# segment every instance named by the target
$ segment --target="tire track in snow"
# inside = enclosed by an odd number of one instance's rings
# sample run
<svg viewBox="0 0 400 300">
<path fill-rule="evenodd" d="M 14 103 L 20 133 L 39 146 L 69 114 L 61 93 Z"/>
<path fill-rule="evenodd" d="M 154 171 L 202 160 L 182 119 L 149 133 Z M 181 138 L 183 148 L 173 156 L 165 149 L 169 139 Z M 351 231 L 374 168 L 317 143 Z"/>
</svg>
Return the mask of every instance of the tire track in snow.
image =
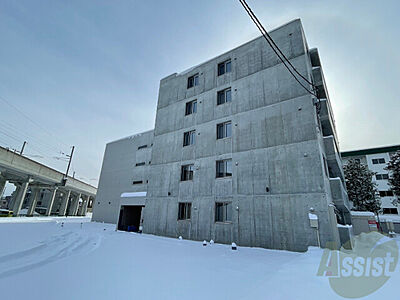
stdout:
<svg viewBox="0 0 400 300">
<path fill-rule="evenodd" d="M 98 248 L 101 242 L 101 236 L 98 234 L 91 234 L 91 235 L 68 232 L 61 235 L 54 236 L 42 242 L 41 245 L 0 257 L 0 279 L 16 274 L 34 269 L 64 258 L 77 255 L 87 254 Z"/>
</svg>

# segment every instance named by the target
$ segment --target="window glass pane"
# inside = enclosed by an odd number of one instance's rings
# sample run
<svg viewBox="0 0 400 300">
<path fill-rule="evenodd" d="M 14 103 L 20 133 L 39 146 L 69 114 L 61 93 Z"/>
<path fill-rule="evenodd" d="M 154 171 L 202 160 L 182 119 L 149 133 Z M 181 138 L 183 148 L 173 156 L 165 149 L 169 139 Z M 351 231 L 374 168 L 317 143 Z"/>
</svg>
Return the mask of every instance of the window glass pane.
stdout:
<svg viewBox="0 0 400 300">
<path fill-rule="evenodd" d="M 192 106 L 192 112 L 195 113 L 197 112 L 197 101 L 193 101 Z"/>
<path fill-rule="evenodd" d="M 225 203 L 225 220 L 223 221 L 232 221 L 232 214 L 231 203 Z"/>
<path fill-rule="evenodd" d="M 223 177 L 224 173 L 223 175 L 224 166 L 223 161 L 217 161 L 216 164 L 216 177 L 218 178 Z"/>
<path fill-rule="evenodd" d="M 195 144 L 195 131 L 192 131 L 191 134 L 191 143 L 189 144 Z"/>
<path fill-rule="evenodd" d="M 225 91 L 226 96 L 225 94 L 225 100 L 226 102 L 230 102 L 231 100 L 231 89 L 229 89 Z"/>
<path fill-rule="evenodd" d="M 385 159 L 381 158 L 380 160 L 379 158 L 379 163 L 382 164 L 386 163 L 385 162 Z"/>
<path fill-rule="evenodd" d="M 217 222 L 222 222 L 223 220 L 223 207 L 222 203 L 216 203 L 215 220 Z"/>
<path fill-rule="evenodd" d="M 224 161 L 226 162 L 226 168 L 225 173 L 226 171 L 226 176 L 232 176 L 232 160 L 228 160 Z"/>
<path fill-rule="evenodd" d="M 225 132 L 225 134 L 226 132 L 225 137 L 231 137 L 231 122 L 227 122 L 226 124 L 225 122 L 225 130 L 226 128 Z"/>
<path fill-rule="evenodd" d="M 225 103 L 225 95 L 224 91 L 219 91 L 217 95 L 217 105 L 219 105 Z"/>
<path fill-rule="evenodd" d="M 230 60 L 226 62 L 226 70 L 227 74 L 229 72 L 231 72 L 231 61 Z"/>
<path fill-rule="evenodd" d="M 376 159 L 372 159 L 372 163 L 374 164 L 378 164 L 378 160 Z"/>
<path fill-rule="evenodd" d="M 388 174 L 382 174 L 382 178 L 385 179 L 389 179 L 389 178 Z"/>
<path fill-rule="evenodd" d="M 193 87 L 193 77 L 189 77 L 188 79 L 187 88 L 189 88 Z"/>
<path fill-rule="evenodd" d="M 185 114 L 187 115 L 191 114 L 192 107 L 192 103 L 191 102 L 187 102 L 189 103 L 186 103 L 186 107 Z"/>
<path fill-rule="evenodd" d="M 219 139 L 223 138 L 224 128 L 223 124 L 217 124 L 217 139 Z"/>
<path fill-rule="evenodd" d="M 219 65 L 218 63 L 218 76 L 219 76 L 225 73 L 225 70 L 224 63 L 220 63 Z"/>
<path fill-rule="evenodd" d="M 194 77 L 194 84 L 196 87 L 199 83 L 199 77 L 200 76 L 196 75 Z"/>
</svg>

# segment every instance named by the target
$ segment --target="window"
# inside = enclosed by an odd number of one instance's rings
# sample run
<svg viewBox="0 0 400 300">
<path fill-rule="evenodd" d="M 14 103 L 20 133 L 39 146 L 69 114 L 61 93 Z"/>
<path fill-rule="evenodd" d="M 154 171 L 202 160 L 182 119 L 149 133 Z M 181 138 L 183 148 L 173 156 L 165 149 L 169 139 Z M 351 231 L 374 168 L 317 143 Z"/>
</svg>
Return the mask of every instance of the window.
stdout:
<svg viewBox="0 0 400 300">
<path fill-rule="evenodd" d="M 383 214 L 398 214 L 397 208 L 383 208 Z"/>
<path fill-rule="evenodd" d="M 190 220 L 191 218 L 191 203 L 179 203 L 178 212 L 178 220 Z"/>
<path fill-rule="evenodd" d="M 217 94 L 217 105 L 219 105 L 223 104 L 227 102 L 231 102 L 231 88 L 227 88 L 227 89 L 220 91 Z"/>
<path fill-rule="evenodd" d="M 231 133 L 232 129 L 231 128 L 232 126 L 231 121 L 230 121 L 218 124 L 217 125 L 217 139 L 222 139 L 227 137 L 231 137 Z"/>
<path fill-rule="evenodd" d="M 215 208 L 215 222 L 231 222 L 232 220 L 232 212 L 231 203 L 227 202 L 222 202 L 220 203 L 216 203 Z"/>
<path fill-rule="evenodd" d="M 143 146 L 139 146 L 138 149 L 138 150 L 143 149 L 149 147 L 146 145 L 141 145 Z"/>
<path fill-rule="evenodd" d="M 389 179 L 389 178 L 388 174 L 376 174 L 376 180 L 385 180 Z"/>
<path fill-rule="evenodd" d="M 218 76 L 222 75 L 226 73 L 231 72 L 231 61 L 230 59 L 218 64 Z"/>
<path fill-rule="evenodd" d="M 389 197 L 394 196 L 394 195 L 393 191 L 389 190 L 387 191 L 379 191 L 379 193 L 380 197 L 384 197 L 389 196 Z"/>
<path fill-rule="evenodd" d="M 227 177 L 231 177 L 232 175 L 232 160 L 230 159 L 226 159 L 228 160 L 220 160 L 216 162 L 216 177 L 218 178 Z"/>
<path fill-rule="evenodd" d="M 195 130 L 187 132 L 184 133 L 184 137 L 183 146 L 186 146 L 195 144 Z"/>
<path fill-rule="evenodd" d="M 385 164 L 385 159 L 384 158 L 380 158 L 378 159 L 372 159 L 372 163 L 375 164 Z"/>
<path fill-rule="evenodd" d="M 185 115 L 189 115 L 197 112 L 197 100 L 194 100 L 186 103 Z"/>
<path fill-rule="evenodd" d="M 141 163 L 136 163 L 136 166 L 141 166 L 145 165 L 145 162 L 139 162 Z"/>
<path fill-rule="evenodd" d="M 199 83 L 199 75 L 197 74 L 194 75 L 188 78 L 187 85 L 187 87 L 188 89 L 198 85 Z"/>
<path fill-rule="evenodd" d="M 143 181 L 133 181 L 133 183 L 131 184 L 135 185 L 139 184 L 143 184 Z"/>
<path fill-rule="evenodd" d="M 194 165 L 192 164 L 188 165 L 185 165 L 181 167 L 181 181 L 184 181 L 193 180 L 193 177 Z"/>
</svg>

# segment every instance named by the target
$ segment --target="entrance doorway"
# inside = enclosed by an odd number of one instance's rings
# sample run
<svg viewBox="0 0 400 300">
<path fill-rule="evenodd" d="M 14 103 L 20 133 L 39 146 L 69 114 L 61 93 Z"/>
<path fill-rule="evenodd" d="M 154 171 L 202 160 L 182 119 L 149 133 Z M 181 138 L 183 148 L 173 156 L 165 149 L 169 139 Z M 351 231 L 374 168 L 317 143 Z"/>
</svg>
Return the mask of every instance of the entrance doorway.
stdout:
<svg viewBox="0 0 400 300">
<path fill-rule="evenodd" d="M 126 206 L 121 206 L 120 214 L 119 215 L 118 230 L 136 232 L 140 231 L 139 230 L 139 226 L 141 225 L 141 221 L 142 209 L 145 206 L 140 206 L 124 205 Z"/>
</svg>

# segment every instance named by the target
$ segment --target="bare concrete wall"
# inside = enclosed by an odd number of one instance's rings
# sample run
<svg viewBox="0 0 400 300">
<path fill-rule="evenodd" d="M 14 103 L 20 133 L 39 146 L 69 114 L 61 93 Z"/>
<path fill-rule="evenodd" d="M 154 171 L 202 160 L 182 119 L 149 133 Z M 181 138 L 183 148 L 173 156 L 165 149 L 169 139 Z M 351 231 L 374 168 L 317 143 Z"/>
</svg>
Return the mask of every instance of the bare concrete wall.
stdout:
<svg viewBox="0 0 400 300">
<path fill-rule="evenodd" d="M 151 163 L 151 151 L 153 139 L 153 131 L 150 131 L 129 137 L 107 144 L 104 156 L 102 168 L 99 183 L 98 192 L 93 209 L 93 221 L 112 223 L 117 224 L 121 199 L 125 205 L 134 204 L 137 199 L 131 198 L 121 198 L 121 193 L 138 192 L 147 191 L 147 185 L 149 170 Z M 143 181 L 143 184 L 133 184 L 133 181 Z M 145 162 L 145 165 L 136 167 L 136 164 Z M 138 148 L 147 144 L 147 148 L 139 149 Z"/>
<path fill-rule="evenodd" d="M 201 240 L 210 239 L 224 243 L 235 242 L 242 245 L 303 251 L 310 245 L 317 245 L 316 231 L 309 225 L 308 212 L 312 206 L 319 217 L 321 238 L 323 244 L 329 241 L 338 242 L 338 235 L 335 217 L 327 206 L 331 201 L 328 176 L 324 171 L 322 137 L 313 100 L 294 80 L 268 47 L 264 39 L 259 38 L 194 68 L 187 73 L 172 75 L 161 81 L 160 88 L 147 199 L 144 211 L 144 232 L 175 237 L 181 235 L 186 238 Z M 272 32 L 273 38 L 301 73 L 311 75 L 311 65 L 300 21 L 296 20 Z M 219 201 L 231 202 L 232 220 L 223 224 L 215 222 L 215 203 Z M 215 160 L 231 158 L 233 163 L 233 178 L 216 179 Z M 221 140 L 216 140 L 216 124 L 232 120 L 232 137 Z M 178 202 L 192 202 L 192 220 L 177 221 Z M 180 182 L 181 166 L 189 163 L 195 164 L 193 181 Z M 217 92 L 230 86 L 232 92 L 232 102 L 217 106 Z M 217 64 L 231 58 L 233 72 L 217 77 Z M 182 148 L 184 131 L 196 130 L 196 144 Z M 197 99 L 198 109 L 196 114 L 184 116 L 186 102 Z M 187 77 L 199 73 L 199 85 L 187 90 Z"/>
</svg>

